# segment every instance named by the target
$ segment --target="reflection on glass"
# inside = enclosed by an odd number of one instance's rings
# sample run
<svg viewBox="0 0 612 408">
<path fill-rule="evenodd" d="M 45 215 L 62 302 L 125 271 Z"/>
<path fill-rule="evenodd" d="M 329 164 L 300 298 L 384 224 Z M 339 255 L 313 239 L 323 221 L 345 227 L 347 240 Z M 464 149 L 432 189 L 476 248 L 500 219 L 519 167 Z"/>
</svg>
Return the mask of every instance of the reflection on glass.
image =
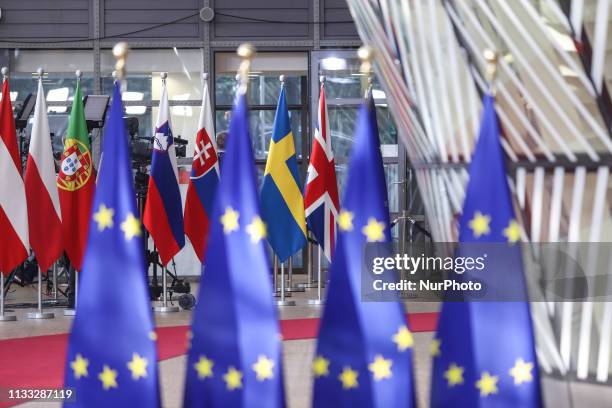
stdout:
<svg viewBox="0 0 612 408">
<path fill-rule="evenodd" d="M 127 84 L 128 91 L 141 92 L 145 95 L 143 100 L 158 99 L 161 85 L 160 72 L 167 72 L 167 85 L 170 92 L 169 98 L 173 101 L 175 94 L 183 97 L 176 100 L 201 100 L 202 81 L 201 77 L 202 55 L 201 49 L 178 49 L 174 47 L 166 49 L 139 49 L 130 51 L 130 66 L 128 71 Z M 102 89 L 104 93 L 108 94 L 112 93 L 113 79 L 111 75 L 115 65 L 115 61 L 110 50 L 102 50 L 101 57 Z"/>
<path fill-rule="evenodd" d="M 328 106 L 329 120 L 332 138 L 332 145 L 335 157 L 345 160 L 349 158 L 354 136 L 355 128 L 355 123 L 359 109 L 358 107 L 335 106 Z M 397 130 L 389 110 L 386 105 L 376 106 L 379 135 L 381 144 L 397 144 Z"/>
<path fill-rule="evenodd" d="M 250 106 L 265 105 L 277 105 L 280 89 L 280 85 L 279 76 L 261 75 L 258 74 L 249 76 L 249 83 L 247 99 Z M 225 75 L 218 75 L 215 79 L 215 92 L 217 105 L 231 105 L 235 96 L 236 86 L 236 81 L 235 76 Z M 288 105 L 297 105 L 301 104 L 301 76 L 294 76 L 286 75 L 285 82 L 285 86 L 287 101 Z"/>
<path fill-rule="evenodd" d="M 249 117 L 250 129 L 255 159 L 267 159 L 270 141 L 272 136 L 275 113 L 273 110 L 250 110 Z M 301 111 L 291 110 L 289 112 L 292 131 L 294 138 L 295 147 L 298 158 L 302 156 L 301 149 L 302 132 L 301 121 Z M 219 144 L 219 148 L 223 149 L 223 143 L 219 141 L 219 137 L 225 138 L 229 127 L 230 111 L 216 111 L 216 122 L 217 140 Z"/>
</svg>

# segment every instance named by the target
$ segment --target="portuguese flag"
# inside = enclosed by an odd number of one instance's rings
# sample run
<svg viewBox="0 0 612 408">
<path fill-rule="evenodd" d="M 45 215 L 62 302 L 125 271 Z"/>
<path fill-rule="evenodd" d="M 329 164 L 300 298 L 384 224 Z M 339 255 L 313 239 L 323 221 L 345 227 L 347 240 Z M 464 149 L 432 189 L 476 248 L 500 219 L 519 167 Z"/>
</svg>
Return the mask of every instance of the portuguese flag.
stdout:
<svg viewBox="0 0 612 408">
<path fill-rule="evenodd" d="M 72 264 L 76 269 L 80 270 L 87 240 L 95 182 L 93 163 L 80 86 L 80 82 L 78 80 L 73 102 L 66 136 L 64 144 L 64 148 L 57 180 L 62 218 L 62 226 L 65 249 Z"/>
</svg>

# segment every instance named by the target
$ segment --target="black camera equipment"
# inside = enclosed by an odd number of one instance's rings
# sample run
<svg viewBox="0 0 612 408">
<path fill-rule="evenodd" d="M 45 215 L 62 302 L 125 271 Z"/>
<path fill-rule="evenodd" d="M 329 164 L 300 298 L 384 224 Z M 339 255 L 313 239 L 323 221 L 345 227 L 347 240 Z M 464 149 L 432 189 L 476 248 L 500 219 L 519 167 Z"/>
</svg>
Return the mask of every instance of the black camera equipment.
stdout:
<svg viewBox="0 0 612 408">
<path fill-rule="evenodd" d="M 175 144 L 176 157 L 178 157 L 182 158 L 186 157 L 186 149 L 188 142 L 187 140 L 182 139 L 180 135 L 179 134 L 176 138 L 175 136 L 173 140 Z"/>
<path fill-rule="evenodd" d="M 110 97 L 107 95 L 86 95 L 83 101 L 84 103 L 84 113 L 89 133 L 94 129 L 103 128 Z"/>
</svg>

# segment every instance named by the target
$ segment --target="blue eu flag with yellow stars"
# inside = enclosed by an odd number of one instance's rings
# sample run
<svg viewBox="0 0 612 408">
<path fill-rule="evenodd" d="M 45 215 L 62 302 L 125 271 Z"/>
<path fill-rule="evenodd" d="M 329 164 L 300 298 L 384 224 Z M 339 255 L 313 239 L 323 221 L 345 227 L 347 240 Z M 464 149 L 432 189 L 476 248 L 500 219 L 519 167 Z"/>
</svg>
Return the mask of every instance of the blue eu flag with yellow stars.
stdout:
<svg viewBox="0 0 612 408">
<path fill-rule="evenodd" d="M 75 388 L 76 402 L 66 405 L 86 407 L 160 407 L 155 336 L 145 272 L 143 234 L 135 199 L 130 157 L 119 84 L 116 82 L 109 117 L 105 127 L 103 145 L 104 163 L 98 177 L 89 231 L 88 243 L 83 263 L 76 314 L 69 340 L 65 373 L 65 386 Z"/>
<path fill-rule="evenodd" d="M 193 315 L 191 344 L 187 359 L 184 407 L 206 407 L 279 408 L 284 406 L 280 336 L 276 310 L 272 300 L 272 293 L 266 249 L 267 228 L 260 216 L 249 128 L 246 97 L 240 89 L 232 111 L 227 144 L 210 223 L 210 234 L 207 249 L 206 267 L 202 275 L 198 303 Z"/>
<path fill-rule="evenodd" d="M 391 241 L 386 185 L 378 133 L 374 103 L 370 91 L 367 100 L 363 103 L 359 114 L 343 204 L 338 217 L 339 232 L 336 249 L 329 274 L 330 278 L 326 303 L 321 323 L 316 352 L 313 363 L 314 386 L 313 407 L 414 407 L 412 360 L 413 335 L 407 325 L 402 304 L 398 302 L 362 302 L 360 288 L 364 247 L 369 243 L 382 243 Z"/>
<path fill-rule="evenodd" d="M 291 129 L 284 87 L 282 85 L 275 117 L 273 134 L 270 142 L 269 153 L 264 173 L 264 180 L 261 193 L 262 211 L 263 218 L 267 223 L 269 232 L 268 241 L 282 263 L 306 244 L 306 225 L 303 198 L 301 190 L 293 135 Z"/>
<path fill-rule="evenodd" d="M 459 255 L 464 255 L 470 246 L 477 245 L 484 250 L 487 243 L 497 243 L 505 248 L 501 256 L 486 260 L 486 269 L 480 272 L 483 285 L 493 287 L 499 279 L 506 280 L 511 277 L 514 289 L 522 291 L 522 297 L 507 302 L 495 301 L 480 301 L 445 302 L 442 307 L 437 333 L 431 348 L 433 363 L 431 397 L 432 407 L 493 407 L 524 408 L 541 406 L 540 386 L 529 307 L 519 245 L 521 228 L 515 219 L 499 136 L 499 129 L 492 95 L 485 95 L 483 102 L 483 113 L 480 132 L 469 172 L 470 176 L 462 215 L 459 224 Z"/>
</svg>

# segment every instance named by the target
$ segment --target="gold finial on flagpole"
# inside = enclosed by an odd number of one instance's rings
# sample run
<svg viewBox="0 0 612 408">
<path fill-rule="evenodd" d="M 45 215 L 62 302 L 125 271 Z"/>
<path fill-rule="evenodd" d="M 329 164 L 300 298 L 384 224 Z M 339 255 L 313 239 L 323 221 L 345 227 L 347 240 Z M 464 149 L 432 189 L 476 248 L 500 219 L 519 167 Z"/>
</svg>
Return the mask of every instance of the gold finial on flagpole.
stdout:
<svg viewBox="0 0 612 408">
<path fill-rule="evenodd" d="M 495 83 L 497 78 L 498 68 L 499 54 L 495 51 L 490 49 L 486 49 L 483 54 L 486 63 L 485 70 L 485 78 L 489 84 L 490 91 L 494 96 L 495 92 Z"/>
<path fill-rule="evenodd" d="M 279 80 L 281 84 L 281 88 L 284 88 L 285 84 L 285 75 L 280 75 L 279 78 Z"/>
<path fill-rule="evenodd" d="M 242 59 L 238 70 L 239 82 L 239 93 L 245 93 L 247 89 L 248 83 L 248 73 L 249 75 L 251 61 L 254 56 L 256 52 L 255 47 L 248 43 L 244 43 L 238 47 L 237 51 L 237 55 Z"/>
<path fill-rule="evenodd" d="M 44 69 L 41 67 L 39 67 L 36 72 L 37 74 L 38 80 L 41 81 L 44 75 Z"/>
<path fill-rule="evenodd" d="M 75 75 L 77 78 L 77 82 L 80 82 L 82 77 L 82 75 L 83 75 L 81 70 L 77 70 L 75 71 Z"/>
<path fill-rule="evenodd" d="M 367 45 L 363 45 L 358 49 L 357 54 L 361 62 L 360 71 L 363 76 L 362 81 L 363 86 L 366 90 L 366 97 L 368 92 L 372 85 L 372 78 L 373 66 L 372 62 L 374 58 L 375 51 L 371 46 Z"/>
<path fill-rule="evenodd" d="M 3 80 L 7 80 L 9 75 L 9 71 L 8 67 L 2 67 L 1 71 L 2 77 L 3 75 Z"/>
<path fill-rule="evenodd" d="M 113 48 L 113 55 L 117 60 L 115 65 L 116 75 L 117 80 L 121 80 L 121 92 L 125 91 L 126 87 L 126 80 L 125 82 L 126 74 L 126 59 L 129 52 L 129 45 L 125 42 L 118 42 Z"/>
</svg>

